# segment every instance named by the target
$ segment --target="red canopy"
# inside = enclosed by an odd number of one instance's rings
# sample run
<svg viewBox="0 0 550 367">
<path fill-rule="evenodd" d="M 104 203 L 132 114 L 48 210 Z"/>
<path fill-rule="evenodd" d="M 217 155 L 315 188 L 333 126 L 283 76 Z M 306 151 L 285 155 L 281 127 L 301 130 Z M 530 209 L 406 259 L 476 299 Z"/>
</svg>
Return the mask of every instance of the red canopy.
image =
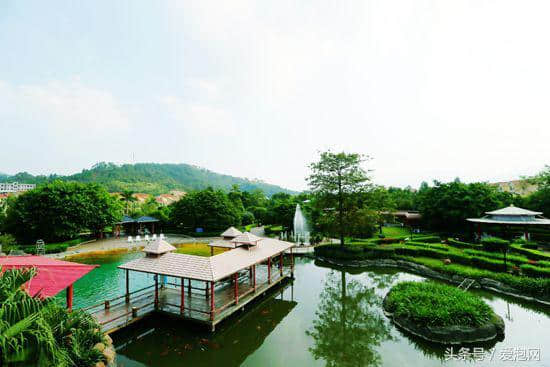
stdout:
<svg viewBox="0 0 550 367">
<path fill-rule="evenodd" d="M 25 288 L 31 296 L 39 295 L 44 298 L 54 296 L 94 269 L 98 265 L 92 265 L 82 264 L 59 260 L 40 256 L 27 255 L 25 256 L 8 256 L 0 257 L 0 266 L 3 271 L 7 269 L 32 268 L 37 268 L 37 274 L 30 281 L 26 283 Z"/>
</svg>

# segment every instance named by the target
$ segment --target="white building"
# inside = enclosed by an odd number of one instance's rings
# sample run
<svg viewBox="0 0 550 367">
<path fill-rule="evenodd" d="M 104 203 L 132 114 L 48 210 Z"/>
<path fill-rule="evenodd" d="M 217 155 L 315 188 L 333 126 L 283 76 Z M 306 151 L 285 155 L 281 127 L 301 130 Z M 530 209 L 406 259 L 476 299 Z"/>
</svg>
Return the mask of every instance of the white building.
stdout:
<svg viewBox="0 0 550 367">
<path fill-rule="evenodd" d="M 31 190 L 35 188 L 37 186 L 34 184 L 25 184 L 14 182 L 12 183 L 0 183 L 0 193 L 13 193 Z"/>
</svg>

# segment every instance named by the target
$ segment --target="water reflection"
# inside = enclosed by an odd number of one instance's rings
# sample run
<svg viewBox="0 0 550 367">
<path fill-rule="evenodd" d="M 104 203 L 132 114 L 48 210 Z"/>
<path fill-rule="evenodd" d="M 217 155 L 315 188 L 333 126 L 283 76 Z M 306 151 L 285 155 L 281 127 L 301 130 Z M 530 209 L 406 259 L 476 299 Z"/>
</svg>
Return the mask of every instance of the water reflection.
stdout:
<svg viewBox="0 0 550 367">
<path fill-rule="evenodd" d="M 392 338 L 389 323 L 379 311 L 382 300 L 375 292 L 375 288 L 370 288 L 355 280 L 346 280 L 346 272 L 342 270 L 338 272 L 332 271 L 327 275 L 313 325 L 306 333 L 314 339 L 314 345 L 309 349 L 315 359 L 324 359 L 327 366 L 380 366 L 381 358 L 376 348 L 384 341 Z"/>
<path fill-rule="evenodd" d="M 263 344 L 265 339 L 292 310 L 298 304 L 291 299 L 284 299 L 283 294 L 284 287 L 277 292 L 246 312 L 227 322 L 214 334 L 209 333 L 204 326 L 199 326 L 176 319 L 157 316 L 144 320 L 136 327 L 131 327 L 113 336 L 115 340 L 125 340 L 123 344 L 117 345 L 117 361 L 119 367 L 150 366 L 177 366 L 183 364 L 193 366 L 240 366 L 247 357 L 253 353 Z"/>
</svg>

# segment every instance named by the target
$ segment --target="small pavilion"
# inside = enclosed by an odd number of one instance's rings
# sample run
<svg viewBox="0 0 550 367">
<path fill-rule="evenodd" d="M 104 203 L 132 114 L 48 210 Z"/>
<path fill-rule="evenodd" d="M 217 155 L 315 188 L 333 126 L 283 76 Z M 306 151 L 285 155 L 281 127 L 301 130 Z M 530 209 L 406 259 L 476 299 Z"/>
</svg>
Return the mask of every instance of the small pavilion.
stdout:
<svg viewBox="0 0 550 367">
<path fill-rule="evenodd" d="M 506 230 L 510 227 L 522 229 L 526 240 L 529 240 L 529 226 L 550 226 L 550 220 L 542 216 L 543 212 L 537 212 L 517 207 L 512 205 L 508 207 L 494 211 L 486 212 L 484 217 L 480 218 L 468 218 L 467 221 L 477 224 L 477 233 L 478 239 L 481 239 L 482 233 L 482 226 L 485 225 L 487 226 L 492 225 L 502 226 Z"/>
<path fill-rule="evenodd" d="M 159 220 L 153 217 L 147 216 L 142 216 L 136 219 L 126 215 L 124 215 L 120 221 L 115 224 L 115 232 L 118 236 L 122 230 L 127 234 L 131 235 L 135 235 L 141 233 L 145 228 L 152 234 L 156 233 L 155 229 L 159 230 L 158 226 Z"/>
<path fill-rule="evenodd" d="M 37 296 L 42 298 L 53 297 L 65 289 L 66 291 L 66 303 L 67 309 L 72 310 L 73 302 L 73 284 L 96 267 L 98 265 L 92 265 L 82 264 L 59 260 L 41 256 L 29 255 L 22 256 L 4 256 L 0 257 L 0 267 L 2 271 L 9 269 L 25 269 L 34 268 L 37 270 L 37 274 L 23 286 L 32 297 Z"/>
<path fill-rule="evenodd" d="M 117 298 L 116 301 L 123 299 L 113 307 L 110 300 L 105 302 L 105 308 L 90 312 L 103 327 L 105 332 L 111 332 L 132 322 L 153 311 L 158 311 L 180 316 L 185 319 L 208 324 L 214 332 L 217 324 L 285 279 L 293 277 L 292 243 L 272 238 L 259 237 L 249 233 L 241 233 L 235 229 L 230 228 L 222 234 L 222 239 L 211 243 L 211 247 L 223 247 L 229 249 L 222 253 L 208 257 L 176 253 L 174 247 L 163 240 L 159 239 L 148 244 L 143 250 L 144 256 L 119 266 L 126 274 L 126 294 Z M 154 284 L 139 290 L 130 292 L 130 272 L 153 274 Z M 285 264 L 284 255 L 288 250 L 291 260 Z M 91 307 L 102 306 L 98 304 Z"/>
</svg>

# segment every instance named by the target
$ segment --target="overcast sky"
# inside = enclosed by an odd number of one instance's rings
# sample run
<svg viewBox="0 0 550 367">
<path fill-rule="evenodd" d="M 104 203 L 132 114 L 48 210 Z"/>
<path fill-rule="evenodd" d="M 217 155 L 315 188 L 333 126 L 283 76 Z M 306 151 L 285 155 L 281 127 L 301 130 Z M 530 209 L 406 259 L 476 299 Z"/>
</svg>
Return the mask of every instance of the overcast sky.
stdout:
<svg viewBox="0 0 550 367">
<path fill-rule="evenodd" d="M 234 175 L 259 179 L 294 189 L 304 189 L 308 163 L 316 159 L 318 150 L 330 149 L 369 154 L 375 183 L 416 187 L 423 181 L 455 179 L 489 181 L 512 179 L 535 173 L 550 163 L 550 88 L 550 2 L 493 0 L 327 1 L 316 0 L 240 1 L 16 1 L 0 1 L 0 172 L 73 173 L 99 162 L 183 162 Z"/>
</svg>

